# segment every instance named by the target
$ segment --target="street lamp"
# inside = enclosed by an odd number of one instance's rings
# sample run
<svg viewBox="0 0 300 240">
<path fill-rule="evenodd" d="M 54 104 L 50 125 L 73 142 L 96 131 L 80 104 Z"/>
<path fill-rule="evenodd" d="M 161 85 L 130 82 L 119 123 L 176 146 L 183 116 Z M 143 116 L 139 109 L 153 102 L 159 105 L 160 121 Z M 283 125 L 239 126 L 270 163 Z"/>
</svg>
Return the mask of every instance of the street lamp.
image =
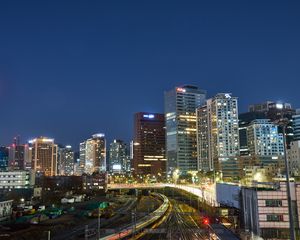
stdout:
<svg viewBox="0 0 300 240">
<path fill-rule="evenodd" d="M 287 188 L 288 206 L 289 212 L 290 232 L 290 238 L 291 240 L 295 240 L 295 232 L 294 227 L 293 214 L 291 198 L 290 184 L 289 173 L 289 165 L 287 157 L 287 152 L 286 133 L 286 127 L 289 122 L 289 120 L 283 116 L 283 104 L 281 103 L 277 103 L 276 106 L 276 108 L 281 110 L 281 118 L 278 122 L 278 125 L 282 127 L 283 139 L 284 159 L 285 163 L 286 179 Z"/>
</svg>

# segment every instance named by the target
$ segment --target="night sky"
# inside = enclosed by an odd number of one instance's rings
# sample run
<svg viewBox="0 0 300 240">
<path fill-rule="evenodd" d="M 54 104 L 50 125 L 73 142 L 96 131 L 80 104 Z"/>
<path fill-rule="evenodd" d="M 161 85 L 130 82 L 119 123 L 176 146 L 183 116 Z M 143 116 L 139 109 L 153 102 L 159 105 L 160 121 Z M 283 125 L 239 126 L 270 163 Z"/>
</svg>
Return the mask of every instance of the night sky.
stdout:
<svg viewBox="0 0 300 240">
<path fill-rule="evenodd" d="M 130 140 L 132 136 L 133 122 L 133 113 L 140 111 L 163 112 L 163 92 L 181 84 L 194 84 L 208 91 L 208 95 L 212 96 L 218 92 L 230 92 L 239 97 L 239 112 L 245 112 L 248 105 L 266 100 L 279 100 L 291 102 L 295 108 L 300 107 L 300 1 L 293 1 L 199 1 L 161 1 L 99 1 L 61 1 L 0 0 L 0 144 L 9 144 L 18 133 L 23 141 L 39 135 L 54 137 L 58 143 L 71 144 L 77 148 L 80 141 L 97 132 L 104 132 L 110 141 L 114 138 Z"/>
</svg>

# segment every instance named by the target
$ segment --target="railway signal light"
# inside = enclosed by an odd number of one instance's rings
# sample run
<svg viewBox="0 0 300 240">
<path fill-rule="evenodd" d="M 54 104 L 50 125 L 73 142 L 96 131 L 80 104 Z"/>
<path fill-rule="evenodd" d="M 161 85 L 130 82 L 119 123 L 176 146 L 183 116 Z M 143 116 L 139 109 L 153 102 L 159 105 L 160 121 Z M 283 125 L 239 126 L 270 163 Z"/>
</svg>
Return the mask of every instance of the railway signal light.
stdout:
<svg viewBox="0 0 300 240">
<path fill-rule="evenodd" d="M 204 218 L 203 221 L 204 226 L 205 225 L 209 225 L 210 221 L 209 222 L 209 218 Z"/>
</svg>

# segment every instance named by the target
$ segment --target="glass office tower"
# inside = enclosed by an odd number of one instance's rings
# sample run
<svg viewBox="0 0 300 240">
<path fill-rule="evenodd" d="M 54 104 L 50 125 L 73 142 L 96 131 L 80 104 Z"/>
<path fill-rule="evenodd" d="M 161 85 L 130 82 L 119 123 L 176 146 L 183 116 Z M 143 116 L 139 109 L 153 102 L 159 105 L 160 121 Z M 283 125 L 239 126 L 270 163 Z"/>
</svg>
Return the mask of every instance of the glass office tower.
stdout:
<svg viewBox="0 0 300 240">
<path fill-rule="evenodd" d="M 127 165 L 127 147 L 125 143 L 121 140 L 116 139 L 110 144 L 109 153 L 109 168 L 110 172 L 122 173 L 126 173 Z"/>
<path fill-rule="evenodd" d="M 165 92 L 165 110 L 166 132 L 167 166 L 167 174 L 170 175 L 174 170 L 178 169 L 183 175 L 189 171 L 193 171 L 197 170 L 197 151 L 196 128 L 196 108 L 204 103 L 206 96 L 206 91 L 198 88 L 197 86 L 185 85 L 180 87 L 176 87 L 169 91 Z"/>
</svg>

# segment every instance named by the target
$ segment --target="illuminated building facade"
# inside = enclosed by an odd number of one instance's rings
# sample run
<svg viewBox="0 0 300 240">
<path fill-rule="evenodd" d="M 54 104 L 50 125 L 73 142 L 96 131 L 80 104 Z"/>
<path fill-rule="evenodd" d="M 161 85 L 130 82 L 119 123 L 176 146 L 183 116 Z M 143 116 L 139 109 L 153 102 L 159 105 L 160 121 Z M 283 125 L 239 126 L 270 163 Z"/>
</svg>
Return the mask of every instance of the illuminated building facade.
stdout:
<svg viewBox="0 0 300 240">
<path fill-rule="evenodd" d="M 105 172 L 106 170 L 106 142 L 105 135 L 101 133 L 97 134 L 93 134 L 92 138 L 88 139 L 80 144 L 80 169 L 81 167 L 83 173 L 91 174 L 95 172 Z"/>
<path fill-rule="evenodd" d="M 71 146 L 69 145 L 68 145 L 63 148 L 60 148 L 59 151 L 59 162 L 58 166 L 59 170 L 59 175 L 64 175 L 69 176 L 74 174 L 74 151 L 73 151 Z"/>
<path fill-rule="evenodd" d="M 286 128 L 286 134 L 287 148 L 290 148 L 290 142 L 294 140 L 293 119 L 293 115 L 297 114 L 296 113 L 296 110 L 291 107 L 293 106 L 289 103 L 284 103 L 272 101 L 268 101 L 258 104 L 254 104 L 249 106 L 249 112 L 252 113 L 261 113 L 265 115 L 264 119 L 270 119 L 271 122 L 276 123 L 282 118 L 288 119 L 289 121 Z M 281 133 L 284 131 L 282 131 L 281 127 L 278 128 L 279 132 Z"/>
<path fill-rule="evenodd" d="M 210 130 L 208 110 L 206 105 L 203 105 L 198 108 L 196 112 L 197 120 L 197 153 L 198 167 L 196 167 L 200 170 L 209 171 L 213 168 L 213 162 L 210 155 L 210 140 L 209 136 Z"/>
<path fill-rule="evenodd" d="M 247 128 L 247 136 L 248 148 L 251 156 L 283 156 L 284 154 L 283 135 L 278 133 L 278 127 L 267 119 L 258 119 L 251 122 L 251 123 Z"/>
<path fill-rule="evenodd" d="M 9 153 L 9 149 L 8 148 L 4 146 L 0 146 L 0 170 L 7 170 L 8 168 Z"/>
<path fill-rule="evenodd" d="M 30 153 L 30 149 L 28 144 L 21 145 L 19 144 L 13 143 L 9 148 L 9 169 L 12 170 L 23 170 L 27 169 L 27 167 L 31 165 Z"/>
<path fill-rule="evenodd" d="M 57 146 L 54 142 L 54 139 L 52 139 L 44 137 L 39 137 L 28 142 L 31 146 L 32 152 L 32 162 L 31 166 L 34 171 L 43 173 L 46 176 L 53 176 L 57 175 Z"/>
<path fill-rule="evenodd" d="M 222 172 L 224 177 L 229 176 L 238 176 L 237 158 L 239 155 L 239 138 L 238 115 L 238 102 L 236 97 L 234 97 L 229 93 L 219 93 L 213 98 L 207 100 L 205 104 L 197 108 L 197 140 L 198 162 L 198 169 L 200 170 L 209 171 L 214 170 Z"/>
<path fill-rule="evenodd" d="M 110 164 L 109 168 L 110 172 L 124 173 L 126 172 L 128 167 L 127 164 L 127 147 L 125 143 L 121 140 L 116 140 L 116 139 L 110 144 L 109 155 L 109 160 Z"/>
<path fill-rule="evenodd" d="M 290 147 L 291 148 L 287 150 L 287 153 L 289 164 L 290 175 L 293 176 L 300 176 L 300 140 L 296 140 L 298 141 L 292 141 Z"/>
<path fill-rule="evenodd" d="M 165 174 L 166 168 L 165 145 L 165 119 L 163 114 L 139 112 L 134 115 L 134 133 L 133 156 L 133 166 L 135 174 L 144 174 L 161 175 Z"/>
<path fill-rule="evenodd" d="M 240 152 L 240 156 L 248 156 L 250 155 L 248 147 L 247 130 L 247 128 L 253 120 L 260 119 L 265 119 L 265 114 L 261 112 L 247 112 L 245 113 L 239 114 L 239 136 Z"/>
<path fill-rule="evenodd" d="M 31 171 L 15 170 L 13 171 L 1 171 L 0 174 L 0 189 L 14 189 L 31 188 L 35 183 L 35 174 Z"/>
<path fill-rule="evenodd" d="M 296 114 L 292 116 L 293 122 L 293 134 L 294 132 L 293 139 L 295 141 L 299 141 L 300 139 L 300 109 L 297 109 L 296 112 Z"/>
<path fill-rule="evenodd" d="M 165 111 L 166 133 L 166 143 L 167 165 L 167 172 L 169 176 L 177 169 L 184 174 L 188 172 L 197 170 L 197 151 L 196 128 L 196 108 L 203 104 L 206 98 L 206 91 L 202 90 L 195 86 L 186 85 L 181 87 L 176 87 L 169 91 L 165 92 Z"/>
</svg>

